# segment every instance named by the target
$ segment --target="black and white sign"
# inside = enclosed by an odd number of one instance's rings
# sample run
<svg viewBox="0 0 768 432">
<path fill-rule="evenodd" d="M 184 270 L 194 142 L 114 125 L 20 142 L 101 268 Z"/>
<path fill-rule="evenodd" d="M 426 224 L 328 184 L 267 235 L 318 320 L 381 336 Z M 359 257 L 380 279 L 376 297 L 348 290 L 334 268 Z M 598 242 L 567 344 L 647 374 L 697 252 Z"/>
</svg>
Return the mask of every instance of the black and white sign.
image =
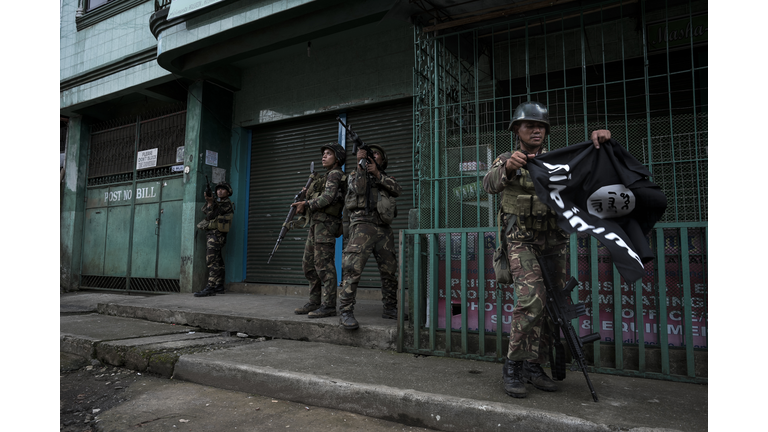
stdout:
<svg viewBox="0 0 768 432">
<path fill-rule="evenodd" d="M 534 182 L 537 196 L 558 214 L 558 225 L 567 233 L 586 232 L 595 237 L 607 247 L 619 272 L 629 284 L 644 276 L 644 264 L 654 259 L 646 236 L 663 214 L 667 205 L 666 197 L 658 186 L 647 178 L 652 174 L 625 149 L 612 139 L 596 150 L 590 141 L 549 152 L 528 161 L 527 168 Z"/>
<path fill-rule="evenodd" d="M 171 172 L 182 172 L 184 169 L 184 165 L 177 165 L 171 167 Z"/>
<path fill-rule="evenodd" d="M 177 163 L 182 162 L 184 161 L 185 147 L 183 146 L 179 146 L 181 147 L 177 147 L 176 156 L 176 160 L 175 160 Z"/>
<path fill-rule="evenodd" d="M 140 151 L 139 150 L 137 158 L 137 165 L 136 169 L 142 169 L 154 167 L 157 165 L 157 160 L 158 148 L 148 150 Z"/>
</svg>

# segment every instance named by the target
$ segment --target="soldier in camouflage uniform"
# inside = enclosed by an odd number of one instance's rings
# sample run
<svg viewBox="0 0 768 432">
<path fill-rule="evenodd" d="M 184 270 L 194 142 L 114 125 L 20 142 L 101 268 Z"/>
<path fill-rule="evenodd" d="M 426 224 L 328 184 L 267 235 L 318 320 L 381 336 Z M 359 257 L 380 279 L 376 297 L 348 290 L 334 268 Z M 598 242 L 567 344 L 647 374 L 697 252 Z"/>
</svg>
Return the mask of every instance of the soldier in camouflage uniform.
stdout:
<svg viewBox="0 0 768 432">
<path fill-rule="evenodd" d="M 339 168 L 345 163 L 346 153 L 343 147 L 334 142 L 321 147 L 323 167 L 329 171 L 312 181 L 307 192 L 307 200 L 292 204 L 300 215 L 308 213 L 302 217 L 309 221 L 310 225 L 305 246 L 302 264 L 305 276 L 310 283 L 310 295 L 309 302 L 293 311 L 297 314 L 308 314 L 308 318 L 322 318 L 336 315 L 337 291 L 337 276 L 335 264 L 335 239 L 341 235 L 342 225 L 341 216 L 346 185 L 346 176 Z"/>
<path fill-rule="evenodd" d="M 557 386 L 540 366 L 548 361 L 552 339 L 551 335 L 552 323 L 546 312 L 546 290 L 536 256 L 544 256 L 549 258 L 554 275 L 553 282 L 563 287 L 566 279 L 565 255 L 567 251 L 569 236 L 556 225 L 556 214 L 538 199 L 533 182 L 525 167 L 527 160 L 545 152 L 543 145 L 550 129 L 547 107 L 537 102 L 524 102 L 516 108 L 508 130 L 513 132 L 515 151 L 504 153 L 497 157 L 483 180 L 483 187 L 490 194 L 501 194 L 499 216 L 502 242 L 506 244 L 510 271 L 514 278 L 514 288 L 517 300 L 513 311 L 508 352 L 503 369 L 504 388 L 508 395 L 519 398 L 526 397 L 525 383 L 531 383 L 534 387 L 546 391 L 557 391 Z M 599 130 L 592 133 L 591 138 L 596 148 L 611 137 L 610 131 Z"/>
<path fill-rule="evenodd" d="M 216 200 L 210 195 L 205 195 L 206 202 L 201 209 L 206 217 L 197 227 L 206 230 L 207 237 L 206 250 L 206 263 L 208 271 L 208 278 L 206 288 L 193 294 L 196 297 L 214 296 L 218 293 L 222 295 L 225 291 L 224 283 L 225 271 L 225 265 L 222 253 L 222 249 L 226 243 L 227 234 L 230 229 L 233 216 L 233 206 L 229 198 L 233 192 L 231 186 L 224 181 L 215 186 Z"/>
<path fill-rule="evenodd" d="M 402 189 L 393 177 L 386 175 L 387 159 L 386 154 L 382 148 L 376 145 L 369 145 L 374 160 L 367 159 L 367 173 L 359 162 L 367 157 L 363 149 L 356 154 L 358 163 L 354 172 L 349 175 L 349 184 L 344 206 L 350 217 L 349 240 L 344 251 L 342 264 L 343 284 L 340 296 L 340 323 L 343 328 L 353 330 L 359 327 L 353 313 L 357 288 L 362 272 L 372 252 L 378 264 L 382 285 L 383 318 L 395 319 L 397 315 L 397 262 L 393 232 L 390 225 L 396 214 L 395 198 L 401 194 Z"/>
</svg>

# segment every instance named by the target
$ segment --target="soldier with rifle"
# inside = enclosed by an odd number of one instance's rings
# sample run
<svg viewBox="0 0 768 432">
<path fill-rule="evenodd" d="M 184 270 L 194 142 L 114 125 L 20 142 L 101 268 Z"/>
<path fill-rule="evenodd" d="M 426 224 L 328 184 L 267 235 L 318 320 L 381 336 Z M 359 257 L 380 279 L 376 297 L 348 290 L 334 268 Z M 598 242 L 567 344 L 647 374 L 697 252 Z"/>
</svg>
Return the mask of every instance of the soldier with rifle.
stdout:
<svg viewBox="0 0 768 432">
<path fill-rule="evenodd" d="M 335 246 L 336 238 L 342 235 L 342 222 L 341 218 L 346 188 L 346 176 L 340 168 L 344 165 L 346 158 L 346 150 L 335 141 L 321 147 L 322 163 L 327 172 L 313 179 L 302 192 L 307 198 L 295 202 L 290 206 L 310 225 L 304 251 L 302 267 L 310 286 L 309 301 L 303 306 L 295 309 L 294 314 L 307 314 L 309 318 L 323 318 L 337 315 L 337 276 L 335 264 Z"/>
<path fill-rule="evenodd" d="M 397 262 L 393 231 L 390 225 L 396 215 L 395 198 L 401 194 L 402 188 L 393 177 L 386 174 L 388 160 L 383 148 L 377 145 L 367 145 L 350 129 L 339 120 L 346 130 L 348 139 L 354 143 L 354 151 L 358 162 L 354 171 L 349 174 L 349 184 L 345 202 L 345 211 L 349 216 L 349 239 L 344 251 L 342 264 L 343 284 L 339 295 L 340 323 L 344 329 L 354 330 L 360 327 L 353 314 L 358 283 L 368 258 L 372 253 L 377 262 L 381 277 L 382 287 L 383 318 L 397 319 Z"/>
<path fill-rule="evenodd" d="M 502 373 L 505 392 L 515 398 L 527 397 L 526 382 L 543 391 L 557 391 L 557 384 L 546 374 L 541 365 L 549 360 L 554 324 L 548 310 L 547 289 L 537 257 L 548 256 L 548 283 L 554 288 L 559 289 L 565 286 L 566 268 L 565 258 L 570 237 L 557 226 L 555 213 L 537 198 L 533 182 L 525 167 L 528 160 L 544 152 L 545 137 L 550 133 L 548 110 L 542 103 L 528 101 L 519 105 L 515 110 L 508 128 L 513 134 L 512 152 L 507 152 L 498 156 L 483 179 L 483 187 L 490 194 L 501 194 L 499 221 L 501 232 L 500 240 L 507 255 L 509 270 L 514 279 L 514 288 L 517 299 L 512 315 L 509 346 Z M 612 136 L 609 130 L 597 130 L 590 137 L 597 149 Z"/>
<path fill-rule="evenodd" d="M 208 272 L 207 284 L 204 289 L 193 294 L 196 297 L 214 296 L 225 292 L 224 282 L 225 272 L 225 265 L 222 252 L 231 226 L 234 212 L 233 205 L 229 198 L 234 193 L 228 182 L 218 183 L 215 187 L 216 198 L 214 198 L 206 175 L 206 189 L 204 196 L 206 202 L 201 209 L 206 217 L 196 227 L 206 231 L 206 264 Z"/>
</svg>

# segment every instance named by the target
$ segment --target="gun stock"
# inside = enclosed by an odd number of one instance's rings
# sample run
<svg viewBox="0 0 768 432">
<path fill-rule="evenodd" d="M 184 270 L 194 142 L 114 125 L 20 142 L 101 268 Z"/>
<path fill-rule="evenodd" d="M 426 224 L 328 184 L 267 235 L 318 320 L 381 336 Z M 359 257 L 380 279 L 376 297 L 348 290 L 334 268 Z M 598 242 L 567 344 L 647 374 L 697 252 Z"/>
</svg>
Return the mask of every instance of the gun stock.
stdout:
<svg viewBox="0 0 768 432">
<path fill-rule="evenodd" d="M 553 284 L 548 258 L 540 256 L 536 258 L 540 265 L 543 279 L 547 292 L 546 308 L 555 325 L 553 339 L 558 342 L 561 329 L 564 336 L 570 352 L 584 376 L 594 401 L 599 401 L 588 374 L 583 346 L 586 343 L 593 342 L 600 339 L 600 334 L 594 333 L 580 338 L 570 321 L 586 314 L 586 309 L 583 303 L 572 304 L 569 296 L 571 292 L 579 283 L 572 276 L 563 289 L 556 288 Z M 556 368 L 561 369 L 563 379 L 565 375 L 565 370 L 564 365 L 552 365 L 553 375 Z"/>
<path fill-rule="evenodd" d="M 291 205 L 287 216 L 282 225 L 278 238 L 274 247 L 269 256 L 268 263 L 270 263 L 271 259 L 278 249 L 280 244 L 289 230 L 290 224 L 297 211 L 296 207 Z M 297 193 L 294 198 L 293 203 L 299 202 L 304 200 L 306 196 L 306 192 L 311 184 L 315 177 L 314 162 L 312 162 L 310 166 L 310 171 L 311 173 L 304 188 Z"/>
</svg>

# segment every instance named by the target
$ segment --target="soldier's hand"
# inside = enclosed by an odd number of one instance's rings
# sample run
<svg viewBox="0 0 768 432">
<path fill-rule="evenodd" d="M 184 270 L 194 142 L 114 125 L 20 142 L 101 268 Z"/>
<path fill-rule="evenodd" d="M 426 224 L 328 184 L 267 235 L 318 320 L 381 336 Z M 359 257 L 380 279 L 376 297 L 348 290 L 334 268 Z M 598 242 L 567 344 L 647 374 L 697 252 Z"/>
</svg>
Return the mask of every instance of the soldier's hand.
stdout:
<svg viewBox="0 0 768 432">
<path fill-rule="evenodd" d="M 515 151 L 507 161 L 506 160 L 505 166 L 506 172 L 508 177 L 512 175 L 516 170 L 526 165 L 528 158 L 532 158 L 536 156 L 532 155 L 526 155 L 519 151 Z"/>
<path fill-rule="evenodd" d="M 205 193 L 204 196 L 205 199 L 208 203 L 212 203 L 213 201 L 213 196 L 209 194 Z"/>
<path fill-rule="evenodd" d="M 368 153 L 364 150 L 360 149 L 356 154 L 357 159 L 358 163 L 362 160 L 366 158 L 367 154 Z"/>
<path fill-rule="evenodd" d="M 293 207 L 296 207 L 297 209 L 297 213 L 302 214 L 304 213 L 306 203 L 308 203 L 305 201 L 299 201 L 301 202 L 297 202 L 290 205 Z"/>
<path fill-rule="evenodd" d="M 381 174 L 376 164 L 377 163 L 369 163 L 367 166 L 367 171 L 372 174 L 375 178 L 379 179 L 381 178 Z"/>
<path fill-rule="evenodd" d="M 611 132 L 608 130 L 597 130 L 593 131 L 590 138 L 595 148 L 598 149 L 600 148 L 600 144 L 605 142 L 611 138 Z"/>
</svg>

